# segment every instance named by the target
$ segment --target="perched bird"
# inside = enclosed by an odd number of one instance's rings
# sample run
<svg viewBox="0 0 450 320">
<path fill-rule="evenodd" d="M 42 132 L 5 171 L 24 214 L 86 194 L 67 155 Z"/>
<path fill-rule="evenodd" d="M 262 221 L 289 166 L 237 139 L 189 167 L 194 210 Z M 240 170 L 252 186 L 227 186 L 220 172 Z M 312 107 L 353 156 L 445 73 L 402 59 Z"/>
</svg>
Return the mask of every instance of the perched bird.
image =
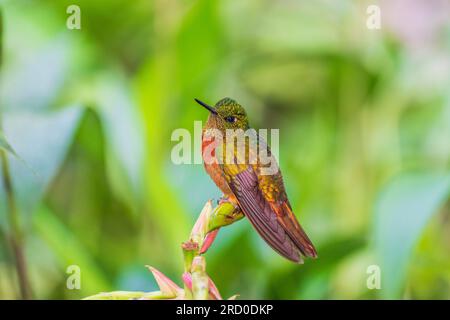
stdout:
<svg viewBox="0 0 450 320">
<path fill-rule="evenodd" d="M 215 183 L 222 191 L 226 200 L 230 202 L 247 217 L 261 237 L 279 254 L 292 261 L 299 263 L 303 262 L 302 256 L 316 258 L 317 254 L 312 243 L 298 222 L 293 212 L 286 193 L 282 176 L 275 159 L 266 143 L 256 134 L 256 144 L 250 143 L 250 139 L 245 139 L 243 157 L 237 154 L 238 145 L 234 141 L 227 141 L 227 131 L 241 129 L 247 133 L 250 128 L 245 109 L 235 101 L 229 98 L 223 98 L 213 107 L 197 99 L 194 100 L 211 112 L 202 132 L 202 153 L 205 169 Z M 264 174 L 263 169 L 267 166 L 267 162 L 262 162 L 260 150 L 264 151 L 276 166 L 276 170 L 271 174 Z M 227 159 L 225 149 L 232 150 L 233 156 Z M 223 139 L 218 139 L 216 134 L 218 130 L 222 135 Z M 231 148 L 227 149 L 227 144 L 232 144 Z M 234 159 L 231 163 L 230 158 Z"/>
</svg>

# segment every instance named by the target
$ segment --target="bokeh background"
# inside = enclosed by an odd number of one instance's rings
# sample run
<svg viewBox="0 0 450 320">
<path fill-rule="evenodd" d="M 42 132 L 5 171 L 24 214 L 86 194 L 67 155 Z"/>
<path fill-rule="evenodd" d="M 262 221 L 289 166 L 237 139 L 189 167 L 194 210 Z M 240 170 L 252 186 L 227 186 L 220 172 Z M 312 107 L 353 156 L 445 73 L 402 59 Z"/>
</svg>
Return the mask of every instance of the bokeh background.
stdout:
<svg viewBox="0 0 450 320">
<path fill-rule="evenodd" d="M 158 287 L 144 265 L 153 265 L 180 284 L 183 265 L 180 245 L 186 238 L 205 201 L 221 196 L 200 165 L 175 165 L 170 161 L 172 131 L 178 127 L 193 131 L 194 120 L 205 120 L 207 113 L 192 101 L 196 97 L 212 104 L 226 96 L 233 97 L 246 107 L 254 128 L 280 128 L 280 162 L 293 208 L 318 249 L 319 258 L 298 266 L 282 259 L 263 242 L 245 219 L 223 230 L 206 256 L 208 272 L 225 298 L 236 293 L 247 299 L 397 299 L 450 299 L 450 9 L 449 1 L 405 0 L 368 1 L 220 0 L 14 0 L 1 2 L 2 36 L 0 150 L 7 158 L 33 296 L 42 299 L 77 299 L 103 291 L 120 290 L 154 290 Z M 0 183 L 0 299 L 21 298 L 11 244 L 12 234 L 5 184 Z M 72 3 L 81 6 L 81 30 L 66 29 L 67 9 Z M 81 267 L 81 290 L 66 289 L 67 267 L 74 264 Z M 367 8 L 371 3 L 381 6 L 381 30 L 367 29 Z M 373 265 L 381 267 L 381 289 L 369 290 L 366 283 Z"/>
</svg>

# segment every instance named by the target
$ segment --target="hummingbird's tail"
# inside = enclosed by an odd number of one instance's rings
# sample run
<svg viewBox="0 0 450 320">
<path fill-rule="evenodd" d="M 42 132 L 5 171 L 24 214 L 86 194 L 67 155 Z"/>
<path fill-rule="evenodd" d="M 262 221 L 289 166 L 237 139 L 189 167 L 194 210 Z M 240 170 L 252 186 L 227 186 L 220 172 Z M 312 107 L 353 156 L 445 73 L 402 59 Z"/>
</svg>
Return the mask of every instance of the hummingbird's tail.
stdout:
<svg viewBox="0 0 450 320">
<path fill-rule="evenodd" d="M 298 222 L 288 202 L 284 201 L 281 203 L 275 203 L 271 205 L 272 209 L 276 214 L 279 222 L 289 237 L 304 257 L 317 258 L 317 253 L 315 248 L 311 241 L 301 226 Z"/>
<path fill-rule="evenodd" d="M 237 174 L 229 176 L 231 180 L 229 186 L 235 197 L 241 210 L 264 240 L 276 251 L 281 255 L 294 262 L 303 263 L 302 256 L 315 258 L 317 255 L 316 250 L 306 234 L 301 227 L 292 211 L 286 196 L 281 199 L 266 198 L 264 193 L 259 186 L 259 179 L 252 167 L 250 165 L 247 169 Z M 229 170 L 229 168 L 224 166 L 224 170 Z"/>
</svg>

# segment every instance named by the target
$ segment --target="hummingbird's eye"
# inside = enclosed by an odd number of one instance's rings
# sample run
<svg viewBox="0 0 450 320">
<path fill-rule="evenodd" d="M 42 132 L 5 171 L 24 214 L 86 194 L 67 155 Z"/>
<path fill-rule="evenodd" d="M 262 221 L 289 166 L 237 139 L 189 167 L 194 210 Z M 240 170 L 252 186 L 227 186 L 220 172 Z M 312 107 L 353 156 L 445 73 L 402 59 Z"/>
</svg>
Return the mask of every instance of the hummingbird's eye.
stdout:
<svg viewBox="0 0 450 320">
<path fill-rule="evenodd" d="M 231 123 L 235 123 L 237 120 L 237 118 L 233 116 L 228 116 L 224 118 L 227 122 Z"/>
</svg>

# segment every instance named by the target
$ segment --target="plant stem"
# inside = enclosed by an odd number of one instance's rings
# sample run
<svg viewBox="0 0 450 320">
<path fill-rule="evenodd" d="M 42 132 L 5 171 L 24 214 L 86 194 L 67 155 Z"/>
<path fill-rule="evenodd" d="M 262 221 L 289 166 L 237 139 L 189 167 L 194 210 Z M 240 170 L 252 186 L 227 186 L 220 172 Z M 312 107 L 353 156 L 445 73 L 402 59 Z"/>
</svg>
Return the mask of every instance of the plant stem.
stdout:
<svg viewBox="0 0 450 320">
<path fill-rule="evenodd" d="M 215 237 L 212 233 L 217 233 L 218 229 L 231 224 L 243 218 L 243 214 L 239 211 L 236 211 L 235 207 L 230 202 L 224 202 L 220 204 L 215 208 L 212 207 L 212 202 L 208 201 L 202 210 L 191 232 L 190 239 L 182 244 L 182 248 L 184 257 L 185 272 L 192 274 L 192 291 L 185 285 L 185 299 L 207 299 L 209 295 L 209 279 L 206 272 L 205 258 L 200 255 L 208 249 Z M 212 238 L 208 240 L 208 235 L 212 235 Z M 205 248 L 202 247 L 206 244 Z"/>
<path fill-rule="evenodd" d="M 26 300 L 31 299 L 31 289 L 28 276 L 24 251 L 24 238 L 20 227 L 18 209 L 15 201 L 7 154 L 5 150 L 0 150 L 0 153 L 2 165 L 2 171 L 3 183 L 7 199 L 8 213 L 8 217 L 10 228 L 10 240 L 15 260 L 16 268 L 20 287 L 21 297 Z"/>
<path fill-rule="evenodd" d="M 2 167 L 3 184 L 6 193 L 8 209 L 8 218 L 11 230 L 11 234 L 9 236 L 13 252 L 15 258 L 16 268 L 19 280 L 21 295 L 23 299 L 31 299 L 31 287 L 29 282 L 24 251 L 23 248 L 23 236 L 20 228 L 19 217 L 14 195 L 7 154 L 5 150 L 0 150 L 1 163 Z M 3 19 L 2 12 L 0 9 L 0 67 L 1 67 L 3 55 Z M 0 131 L 2 126 L 2 115 L 1 111 L 2 107 L 0 104 Z"/>
</svg>

